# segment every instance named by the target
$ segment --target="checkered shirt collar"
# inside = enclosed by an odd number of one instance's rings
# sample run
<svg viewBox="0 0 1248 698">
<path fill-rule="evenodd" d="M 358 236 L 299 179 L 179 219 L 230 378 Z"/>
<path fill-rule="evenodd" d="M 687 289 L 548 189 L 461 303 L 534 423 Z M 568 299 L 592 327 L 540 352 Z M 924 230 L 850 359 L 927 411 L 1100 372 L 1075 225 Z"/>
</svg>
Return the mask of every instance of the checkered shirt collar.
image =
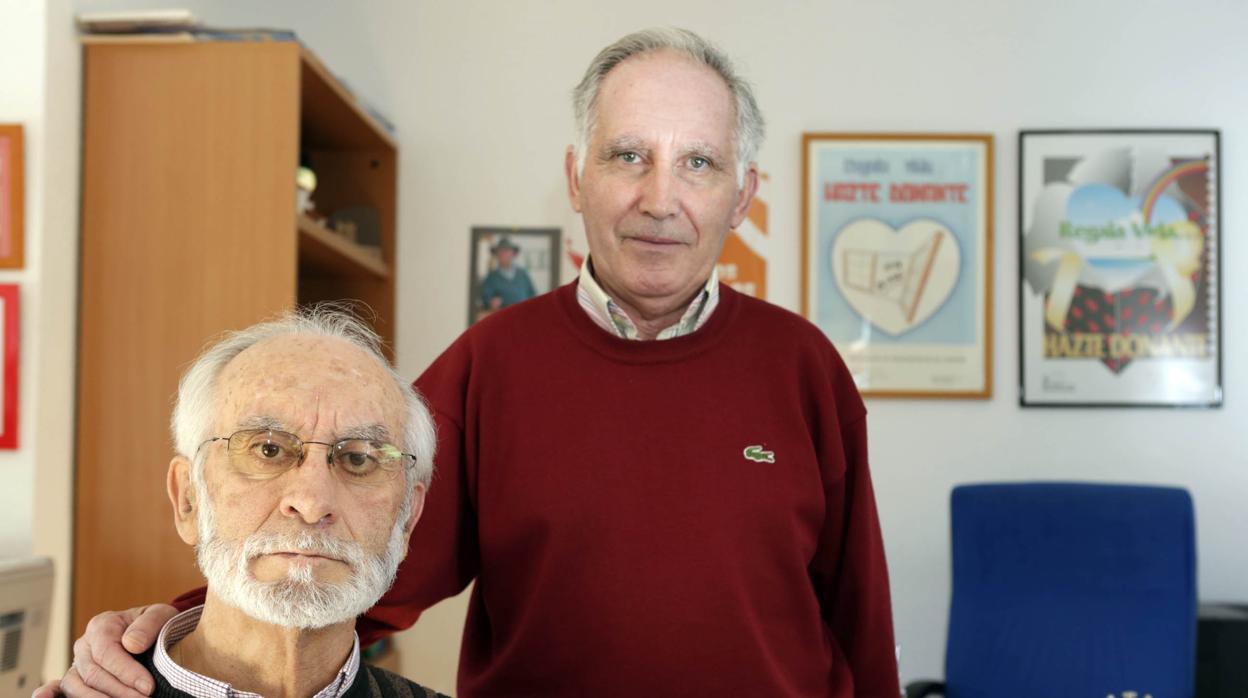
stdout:
<svg viewBox="0 0 1248 698">
<path fill-rule="evenodd" d="M 204 607 L 200 605 L 182 612 L 167 622 L 160 632 L 156 644 L 154 659 L 156 669 L 171 686 L 196 698 L 261 698 L 258 694 L 236 690 L 230 684 L 204 676 L 180 666 L 171 659 L 167 651 L 197 628 Z M 341 698 L 354 682 L 360 667 L 360 651 L 358 634 L 353 633 L 353 648 L 346 662 L 339 671 L 334 681 L 317 693 L 313 698 Z"/>
<path fill-rule="evenodd" d="M 608 332 L 625 339 L 640 340 L 638 328 L 619 305 L 606 293 L 595 279 L 591 269 L 591 258 L 587 255 L 580 269 L 577 292 L 579 305 L 597 325 Z M 678 322 L 660 331 L 655 339 L 662 340 L 685 336 L 698 330 L 708 321 L 719 301 L 719 288 L 718 271 L 715 267 L 702 290 L 694 299 Z"/>
</svg>

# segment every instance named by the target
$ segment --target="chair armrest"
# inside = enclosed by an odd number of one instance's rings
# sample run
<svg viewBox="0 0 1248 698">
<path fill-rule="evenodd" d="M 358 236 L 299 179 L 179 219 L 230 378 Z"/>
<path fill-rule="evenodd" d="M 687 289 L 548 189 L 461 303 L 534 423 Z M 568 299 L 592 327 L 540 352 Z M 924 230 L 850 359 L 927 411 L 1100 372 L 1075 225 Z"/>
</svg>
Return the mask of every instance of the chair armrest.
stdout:
<svg viewBox="0 0 1248 698">
<path fill-rule="evenodd" d="M 937 681 L 922 680 L 912 682 L 907 685 L 905 689 L 905 698 L 923 698 L 927 696 L 936 695 L 945 696 L 945 682 Z"/>
</svg>

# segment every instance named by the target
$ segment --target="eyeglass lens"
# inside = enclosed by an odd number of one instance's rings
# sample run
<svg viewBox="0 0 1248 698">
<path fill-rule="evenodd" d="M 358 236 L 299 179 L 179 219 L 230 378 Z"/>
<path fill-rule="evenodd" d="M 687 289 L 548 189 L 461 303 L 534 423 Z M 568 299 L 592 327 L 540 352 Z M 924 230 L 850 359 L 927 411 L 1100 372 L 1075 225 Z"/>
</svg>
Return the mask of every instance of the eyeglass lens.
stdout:
<svg viewBox="0 0 1248 698">
<path fill-rule="evenodd" d="M 286 432 L 267 430 L 243 430 L 235 433 L 228 438 L 228 449 L 232 466 L 244 476 L 260 479 L 276 477 L 303 462 L 308 444 L 294 435 Z M 404 456 L 396 447 L 388 443 L 362 439 L 343 439 L 329 446 L 328 460 L 331 471 L 346 483 L 370 484 L 391 480 L 402 468 Z"/>
</svg>

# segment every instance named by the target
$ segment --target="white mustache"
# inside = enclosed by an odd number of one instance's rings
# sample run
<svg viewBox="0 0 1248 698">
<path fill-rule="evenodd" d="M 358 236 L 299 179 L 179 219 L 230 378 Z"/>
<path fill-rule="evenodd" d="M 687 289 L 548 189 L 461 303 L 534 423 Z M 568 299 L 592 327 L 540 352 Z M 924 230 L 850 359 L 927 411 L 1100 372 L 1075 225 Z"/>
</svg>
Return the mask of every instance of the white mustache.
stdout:
<svg viewBox="0 0 1248 698">
<path fill-rule="evenodd" d="M 295 552 L 305 554 L 310 554 L 339 560 L 347 564 L 354 570 L 367 559 L 366 553 L 358 543 L 339 539 L 324 533 L 309 531 L 294 533 L 260 532 L 247 537 L 243 542 L 241 553 L 243 559 L 249 561 L 266 554 Z"/>
</svg>

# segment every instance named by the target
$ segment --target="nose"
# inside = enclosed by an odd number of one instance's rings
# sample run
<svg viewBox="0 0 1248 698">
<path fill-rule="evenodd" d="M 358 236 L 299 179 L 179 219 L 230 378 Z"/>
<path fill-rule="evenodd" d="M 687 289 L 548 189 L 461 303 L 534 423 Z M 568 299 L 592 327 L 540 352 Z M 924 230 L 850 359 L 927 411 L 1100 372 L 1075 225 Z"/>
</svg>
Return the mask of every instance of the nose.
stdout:
<svg viewBox="0 0 1248 698">
<path fill-rule="evenodd" d="M 327 446 L 316 444 L 307 444 L 305 450 L 303 462 L 285 473 L 281 478 L 284 485 L 280 508 L 284 516 L 296 518 L 309 525 L 330 525 L 336 520 L 339 491 L 339 483 L 327 465 Z"/>
<path fill-rule="evenodd" d="M 642 213 L 656 219 L 665 219 L 676 215 L 679 211 L 679 200 L 677 194 L 677 181 L 670 168 L 659 165 L 651 168 L 645 173 L 641 186 L 641 197 L 639 203 L 639 208 Z"/>
</svg>

